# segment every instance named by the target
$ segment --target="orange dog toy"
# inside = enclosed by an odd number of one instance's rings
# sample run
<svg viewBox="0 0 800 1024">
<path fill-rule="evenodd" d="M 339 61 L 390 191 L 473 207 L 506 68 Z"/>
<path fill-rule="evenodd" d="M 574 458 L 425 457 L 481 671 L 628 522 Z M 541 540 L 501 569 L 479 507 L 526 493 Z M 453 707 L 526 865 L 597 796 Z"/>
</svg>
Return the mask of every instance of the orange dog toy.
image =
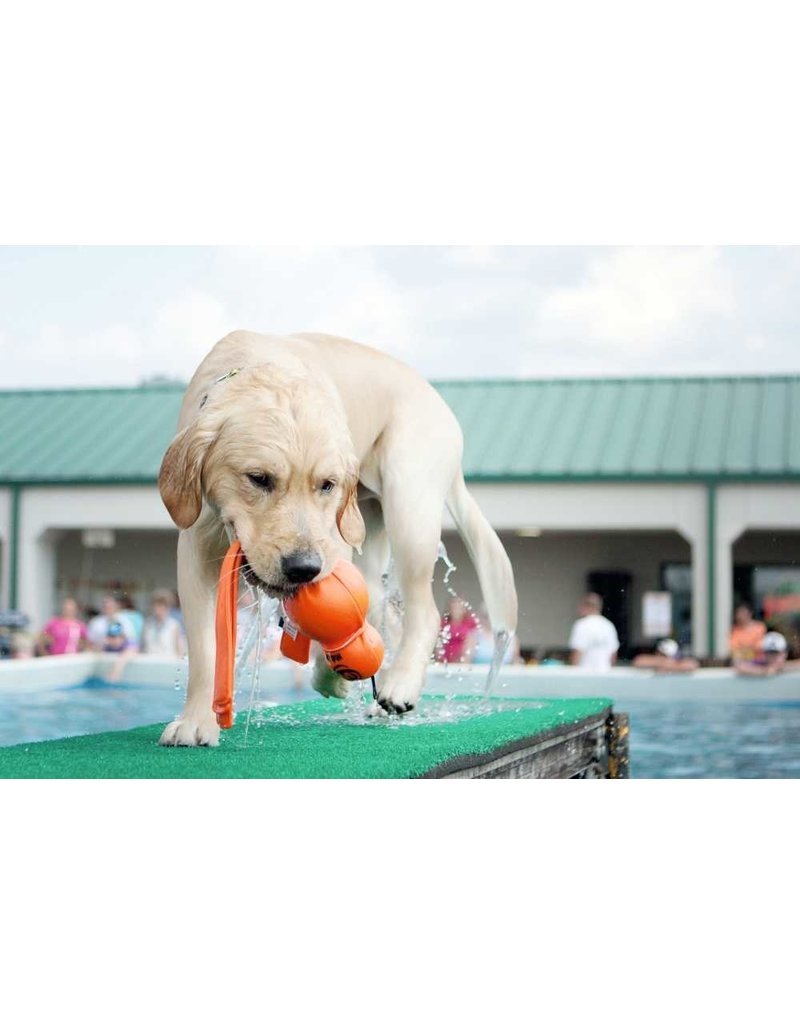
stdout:
<svg viewBox="0 0 800 1024">
<path fill-rule="evenodd" d="M 214 696 L 212 707 L 221 728 L 228 729 L 233 726 L 233 701 L 239 573 L 244 557 L 239 541 L 233 541 L 223 560 L 220 572 L 215 619 L 216 649 Z"/>
<path fill-rule="evenodd" d="M 351 563 L 339 560 L 329 575 L 317 583 L 311 582 L 301 587 L 294 597 L 285 601 L 282 625 L 281 652 L 293 660 L 304 664 L 309 661 L 311 640 L 319 641 L 330 669 L 350 680 L 370 678 L 377 672 L 383 660 L 384 649 L 380 634 L 366 620 L 368 605 L 368 591 L 362 575 Z M 234 679 L 239 573 L 244 557 L 240 543 L 234 540 L 224 557 L 220 572 L 215 621 L 216 653 L 213 710 L 221 728 L 228 729 L 233 725 Z"/>
<path fill-rule="evenodd" d="M 367 586 L 359 570 L 349 562 L 340 559 L 328 576 L 318 582 L 312 582 L 300 587 L 295 596 L 284 601 L 283 635 L 281 639 L 281 651 L 287 657 L 303 664 L 309 661 L 311 639 L 320 643 L 327 663 L 332 670 L 349 680 L 364 679 L 374 676 L 383 661 L 384 649 L 380 635 L 374 627 L 365 621 L 369 602 Z"/>
</svg>

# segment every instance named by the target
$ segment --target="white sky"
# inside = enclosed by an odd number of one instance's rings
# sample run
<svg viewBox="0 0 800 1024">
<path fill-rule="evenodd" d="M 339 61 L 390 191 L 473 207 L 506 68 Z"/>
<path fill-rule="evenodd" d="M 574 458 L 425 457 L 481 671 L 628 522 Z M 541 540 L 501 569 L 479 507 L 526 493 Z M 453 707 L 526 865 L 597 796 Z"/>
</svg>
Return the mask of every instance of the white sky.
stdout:
<svg viewBox="0 0 800 1024">
<path fill-rule="evenodd" d="M 800 372 L 800 247 L 306 247 L 302 248 L 137 246 L 31 247 L 0 247 L 0 386 L 4 388 L 135 384 L 158 373 L 186 379 L 212 344 L 234 327 L 273 332 L 320 330 L 344 335 L 395 354 L 432 378 L 506 376 L 765 373 Z"/>
</svg>

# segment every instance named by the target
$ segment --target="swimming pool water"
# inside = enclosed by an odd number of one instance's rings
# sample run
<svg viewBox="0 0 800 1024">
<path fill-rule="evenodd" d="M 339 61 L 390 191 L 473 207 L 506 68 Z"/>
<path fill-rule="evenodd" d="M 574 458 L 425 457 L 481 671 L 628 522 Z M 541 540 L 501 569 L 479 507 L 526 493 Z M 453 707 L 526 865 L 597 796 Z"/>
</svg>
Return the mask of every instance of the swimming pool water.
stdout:
<svg viewBox="0 0 800 1024">
<path fill-rule="evenodd" d="M 0 692 L 0 746 L 127 729 L 173 720 L 181 711 L 185 695 L 182 687 L 178 689 L 130 684 L 112 685 L 93 680 L 84 685 L 32 693 Z M 282 704 L 318 696 L 312 690 L 298 691 L 289 688 L 272 691 L 263 698 Z M 237 709 L 243 706 L 237 697 Z"/>
<path fill-rule="evenodd" d="M 614 702 L 616 710 L 629 712 L 631 725 L 630 745 L 632 777 L 640 779 L 719 778 L 800 778 L 800 701 L 758 701 L 745 704 L 724 700 L 636 700 L 624 698 Z M 29 693 L 0 692 L 0 746 L 71 736 L 127 729 L 171 720 L 180 712 L 184 697 L 183 688 L 92 683 L 79 686 Z M 290 687 L 272 689 L 262 694 L 262 700 L 286 704 L 318 696 L 307 686 L 300 692 Z M 247 710 L 249 693 L 237 696 L 237 711 Z"/>
<path fill-rule="evenodd" d="M 617 710 L 629 712 L 631 729 L 630 736 L 631 773 L 633 778 L 800 778 L 800 702 L 755 702 L 741 704 L 723 701 L 641 702 L 627 700 L 616 703 Z"/>
</svg>

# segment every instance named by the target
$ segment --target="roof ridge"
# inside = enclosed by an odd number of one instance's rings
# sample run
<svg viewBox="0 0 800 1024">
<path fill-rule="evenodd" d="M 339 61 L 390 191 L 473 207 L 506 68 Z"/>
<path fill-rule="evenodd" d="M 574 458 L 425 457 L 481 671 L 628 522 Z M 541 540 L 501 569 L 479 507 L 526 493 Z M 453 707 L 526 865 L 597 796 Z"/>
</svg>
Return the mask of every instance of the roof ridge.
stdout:
<svg viewBox="0 0 800 1024">
<path fill-rule="evenodd" d="M 693 382 L 703 383 L 720 382 L 775 382 L 779 381 L 800 382 L 800 372 L 796 373 L 752 374 L 720 374 L 650 375 L 610 376 L 529 377 L 519 378 L 502 377 L 490 378 L 429 378 L 430 383 L 435 386 L 441 385 L 450 386 L 486 385 L 566 384 L 672 383 Z"/>
<path fill-rule="evenodd" d="M 702 382 L 800 382 L 800 373 L 790 373 L 740 374 L 628 375 L 602 376 L 492 377 L 428 378 L 432 386 L 462 387 L 473 386 L 497 386 L 545 384 L 627 384 Z M 44 395 L 49 396 L 87 394 L 138 394 L 152 392 L 186 391 L 188 382 L 149 383 L 137 385 L 91 385 L 68 387 L 0 388 L 0 397 Z"/>
</svg>

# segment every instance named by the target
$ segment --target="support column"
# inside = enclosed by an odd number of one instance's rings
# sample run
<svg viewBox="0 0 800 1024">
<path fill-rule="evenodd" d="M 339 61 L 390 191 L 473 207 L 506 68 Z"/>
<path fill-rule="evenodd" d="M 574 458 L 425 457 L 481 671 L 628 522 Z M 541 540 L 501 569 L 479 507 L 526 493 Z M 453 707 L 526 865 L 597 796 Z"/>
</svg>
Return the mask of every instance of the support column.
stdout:
<svg viewBox="0 0 800 1024">
<path fill-rule="evenodd" d="M 720 524 L 717 531 L 715 550 L 716 607 L 714 628 L 716 651 L 717 657 L 726 658 L 729 653 L 729 642 L 733 611 L 733 546 L 740 532 L 723 529 Z"/>
<path fill-rule="evenodd" d="M 5 609 L 11 607 L 10 596 L 10 572 L 12 552 L 11 547 L 11 532 L 12 487 L 0 488 L 0 609 Z"/>
<path fill-rule="evenodd" d="M 691 543 L 692 585 L 692 654 L 697 657 L 705 657 L 709 655 L 708 598 L 708 546 L 707 539 L 703 536 L 698 536 Z"/>
<path fill-rule="evenodd" d="M 707 486 L 706 507 L 707 516 L 706 537 L 707 556 L 706 563 L 707 595 L 707 613 L 706 617 L 707 637 L 707 656 L 715 657 L 718 649 L 715 632 L 716 622 L 716 577 L 715 573 L 716 559 L 717 512 L 716 505 L 716 485 L 710 482 Z"/>
<path fill-rule="evenodd" d="M 19 547 L 20 566 L 24 567 L 24 572 L 20 573 L 17 607 L 31 618 L 32 628 L 37 631 L 54 612 L 56 558 L 55 539 L 50 530 L 37 536 L 24 538 Z"/>
</svg>

